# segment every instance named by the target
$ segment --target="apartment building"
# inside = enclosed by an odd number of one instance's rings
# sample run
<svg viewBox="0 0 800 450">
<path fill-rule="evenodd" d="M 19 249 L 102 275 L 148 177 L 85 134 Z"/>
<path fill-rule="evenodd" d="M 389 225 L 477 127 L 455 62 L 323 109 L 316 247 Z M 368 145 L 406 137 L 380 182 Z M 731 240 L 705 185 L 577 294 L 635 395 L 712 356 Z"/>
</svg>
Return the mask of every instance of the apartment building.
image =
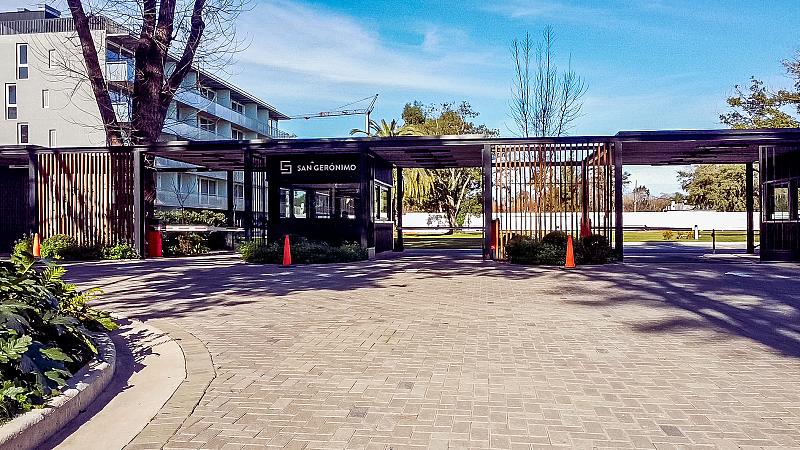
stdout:
<svg viewBox="0 0 800 450">
<path fill-rule="evenodd" d="M 62 16 L 57 9 L 44 5 L 34 10 L 24 9 L 0 13 L 0 82 L 2 86 L 3 113 L 0 122 L 0 144 L 38 145 L 48 147 L 95 146 L 105 145 L 105 135 L 93 93 L 85 75 L 86 71 L 80 46 L 71 18 Z M 291 137 L 279 128 L 279 122 L 289 118 L 271 105 L 211 73 L 197 69 L 186 76 L 169 109 L 162 134 L 163 140 L 242 140 Z M 133 34 L 106 17 L 91 18 L 90 25 L 118 120 L 127 124 L 131 119 L 131 95 L 134 77 Z M 158 173 L 157 185 L 159 189 L 157 203 L 163 207 L 222 208 L 226 205 L 226 173 Z M 172 167 L 181 164 L 166 160 L 158 160 L 159 166 Z M 240 179 L 234 186 L 242 186 Z"/>
</svg>

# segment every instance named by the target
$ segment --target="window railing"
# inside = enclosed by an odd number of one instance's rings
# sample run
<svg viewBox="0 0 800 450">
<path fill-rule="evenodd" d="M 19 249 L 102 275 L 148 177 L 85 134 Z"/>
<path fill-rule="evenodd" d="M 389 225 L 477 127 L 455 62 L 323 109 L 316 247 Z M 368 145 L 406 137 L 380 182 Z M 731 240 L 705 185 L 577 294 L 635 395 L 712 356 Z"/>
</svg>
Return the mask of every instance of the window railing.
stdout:
<svg viewBox="0 0 800 450">
<path fill-rule="evenodd" d="M 230 122 L 243 128 L 274 138 L 290 138 L 290 134 L 259 120 L 245 115 L 214 101 L 209 100 L 198 91 L 192 90 L 184 90 L 178 92 L 175 96 L 176 100 L 209 114 Z"/>
</svg>

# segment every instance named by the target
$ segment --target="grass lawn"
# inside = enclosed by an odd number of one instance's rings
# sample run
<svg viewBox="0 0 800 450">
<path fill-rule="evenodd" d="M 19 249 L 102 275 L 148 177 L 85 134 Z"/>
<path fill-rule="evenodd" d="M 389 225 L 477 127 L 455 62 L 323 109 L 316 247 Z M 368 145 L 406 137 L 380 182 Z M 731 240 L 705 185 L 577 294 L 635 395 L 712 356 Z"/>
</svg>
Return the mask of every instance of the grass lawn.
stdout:
<svg viewBox="0 0 800 450">
<path fill-rule="evenodd" d="M 478 249 L 482 248 L 482 233 L 478 232 L 456 232 L 452 234 L 420 234 L 404 232 L 404 243 L 407 248 L 438 248 L 461 249 Z"/>
<path fill-rule="evenodd" d="M 677 239 L 678 232 L 673 232 L 672 239 L 664 239 L 664 231 L 624 231 L 624 240 L 628 242 L 712 242 L 711 231 L 700 231 L 700 238 L 696 241 L 692 238 L 687 240 L 685 239 Z M 746 242 L 746 232 L 742 231 L 716 231 L 716 242 Z M 755 237 L 755 241 L 759 242 L 759 235 L 757 231 Z"/>
<path fill-rule="evenodd" d="M 432 234 L 404 233 L 405 247 L 412 248 L 440 248 L 463 249 L 476 249 L 482 247 L 482 233 L 476 232 L 458 232 L 451 234 Z M 625 242 L 711 242 L 711 231 L 700 231 L 700 240 L 688 239 L 677 239 L 678 232 L 673 232 L 673 238 L 668 240 L 664 238 L 664 231 L 625 231 L 624 236 Z M 743 231 L 716 231 L 716 242 L 745 242 L 747 234 Z M 759 236 L 756 231 L 755 242 L 759 242 Z"/>
</svg>

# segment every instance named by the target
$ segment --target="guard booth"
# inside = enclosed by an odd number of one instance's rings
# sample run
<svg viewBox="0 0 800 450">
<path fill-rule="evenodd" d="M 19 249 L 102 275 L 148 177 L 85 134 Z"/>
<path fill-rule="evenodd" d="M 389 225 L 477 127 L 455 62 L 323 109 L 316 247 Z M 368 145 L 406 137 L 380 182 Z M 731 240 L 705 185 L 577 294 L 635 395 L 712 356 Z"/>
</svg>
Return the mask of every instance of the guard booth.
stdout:
<svg viewBox="0 0 800 450">
<path fill-rule="evenodd" d="M 377 252 L 393 250 L 393 186 L 392 165 L 380 158 L 367 152 L 346 154 L 288 154 L 266 157 L 263 161 L 266 174 L 267 203 L 266 220 L 263 226 L 267 240 L 271 242 L 282 239 L 286 235 L 295 235 L 336 245 L 346 242 L 354 242 Z"/>
</svg>

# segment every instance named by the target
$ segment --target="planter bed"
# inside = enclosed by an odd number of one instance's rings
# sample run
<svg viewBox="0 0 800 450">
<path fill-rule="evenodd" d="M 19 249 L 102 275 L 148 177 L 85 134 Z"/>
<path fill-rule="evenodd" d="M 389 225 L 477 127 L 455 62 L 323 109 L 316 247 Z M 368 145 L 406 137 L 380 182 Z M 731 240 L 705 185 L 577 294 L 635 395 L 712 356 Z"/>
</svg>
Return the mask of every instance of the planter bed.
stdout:
<svg viewBox="0 0 800 450">
<path fill-rule="evenodd" d="M 92 339 L 99 353 L 72 377 L 68 381 L 61 394 L 50 399 L 43 407 L 34 409 L 20 415 L 0 426 L 0 450 L 35 449 L 58 431 L 64 427 L 99 396 L 112 380 L 116 364 L 116 349 L 107 333 L 93 333 Z"/>
</svg>

